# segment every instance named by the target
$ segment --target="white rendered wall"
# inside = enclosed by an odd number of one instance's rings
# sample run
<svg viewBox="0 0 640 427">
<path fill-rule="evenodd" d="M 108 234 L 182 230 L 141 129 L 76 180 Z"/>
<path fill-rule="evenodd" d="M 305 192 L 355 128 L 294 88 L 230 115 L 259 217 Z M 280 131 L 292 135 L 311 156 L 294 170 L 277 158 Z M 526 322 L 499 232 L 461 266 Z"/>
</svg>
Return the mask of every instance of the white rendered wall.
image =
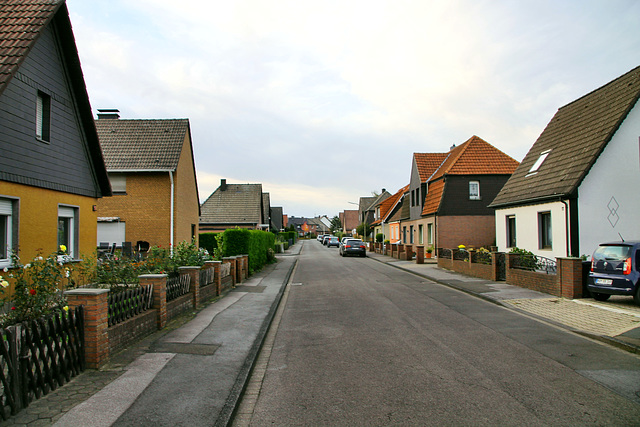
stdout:
<svg viewBox="0 0 640 427">
<path fill-rule="evenodd" d="M 640 106 L 636 104 L 596 162 L 579 188 L 578 209 L 579 215 L 580 253 L 591 255 L 599 243 L 606 241 L 620 241 L 619 233 L 627 240 L 640 240 Z"/>
<path fill-rule="evenodd" d="M 527 250 L 539 256 L 553 259 L 557 257 L 567 257 L 565 205 L 559 201 L 550 203 L 502 209 L 496 210 L 496 241 L 499 251 L 504 252 L 509 252 L 512 248 L 507 248 L 506 235 L 506 217 L 514 214 L 516 221 L 516 244 L 518 248 Z M 552 249 L 539 249 L 538 226 L 538 212 L 551 212 L 552 232 Z"/>
</svg>

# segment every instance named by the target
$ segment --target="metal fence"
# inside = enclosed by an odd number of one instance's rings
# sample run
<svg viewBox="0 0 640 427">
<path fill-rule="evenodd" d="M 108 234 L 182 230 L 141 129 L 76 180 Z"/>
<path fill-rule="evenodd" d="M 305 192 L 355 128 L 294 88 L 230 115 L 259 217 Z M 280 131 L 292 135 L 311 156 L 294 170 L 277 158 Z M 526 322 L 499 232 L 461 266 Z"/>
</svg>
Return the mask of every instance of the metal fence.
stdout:
<svg viewBox="0 0 640 427">
<path fill-rule="evenodd" d="M 492 260 L 491 253 L 486 251 L 477 251 L 473 253 L 472 258 L 472 263 L 484 264 L 488 265 L 492 265 Z"/>
<path fill-rule="evenodd" d="M 124 291 L 110 294 L 108 300 L 108 325 L 112 326 L 122 322 L 151 308 L 152 304 L 153 285 L 146 285 L 128 289 Z"/>
<path fill-rule="evenodd" d="M 190 276 L 185 274 L 175 277 L 167 279 L 166 292 L 166 301 L 168 302 L 174 300 L 179 297 L 188 293 L 190 289 Z"/>
<path fill-rule="evenodd" d="M 84 348 L 84 317 L 83 310 L 81 306 L 67 312 L 61 311 L 49 316 L 3 329 L 0 347 L 0 415 L 4 421 L 27 406 L 34 400 L 63 385 L 84 370 L 85 365 Z"/>
<path fill-rule="evenodd" d="M 526 270 L 549 274 L 557 274 L 557 264 L 555 260 L 530 254 L 519 254 L 511 260 L 511 268 Z"/>
<path fill-rule="evenodd" d="M 456 249 L 454 250 L 453 251 L 453 259 L 455 260 L 464 261 L 468 261 L 469 259 L 469 252 L 465 249 Z"/>
</svg>

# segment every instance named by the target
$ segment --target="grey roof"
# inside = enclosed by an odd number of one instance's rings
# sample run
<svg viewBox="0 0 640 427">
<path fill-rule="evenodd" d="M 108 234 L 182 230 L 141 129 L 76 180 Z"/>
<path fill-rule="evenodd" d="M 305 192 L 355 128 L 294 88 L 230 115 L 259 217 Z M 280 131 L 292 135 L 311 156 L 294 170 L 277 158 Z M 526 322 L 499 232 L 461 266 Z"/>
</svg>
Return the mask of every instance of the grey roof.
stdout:
<svg viewBox="0 0 640 427">
<path fill-rule="evenodd" d="M 121 170 L 175 170 L 178 164 L 183 145 L 190 132 L 189 119 L 144 119 L 138 120 L 108 119 L 104 118 L 95 121 L 106 165 L 108 171 Z"/>
<path fill-rule="evenodd" d="M 577 197 L 577 189 L 593 165 L 640 97 L 640 66 L 594 91 L 559 109 L 513 174 L 490 206 L 497 207 L 528 203 L 540 202 L 553 199 Z M 541 154 L 547 150 L 551 150 L 536 174 L 529 174 L 530 170 Z"/>
<path fill-rule="evenodd" d="M 0 3 L 0 96 L 21 66 L 46 27 L 53 23 L 61 46 L 60 53 L 64 59 L 79 116 L 87 141 L 88 152 L 103 196 L 111 196 L 111 186 L 108 178 L 93 121 L 91 108 L 67 7 L 64 0 L 5 0 Z"/>
<path fill-rule="evenodd" d="M 262 184 L 226 184 L 226 189 L 222 190 L 219 186 L 201 206 L 200 223 L 223 224 L 259 224 L 263 223 L 262 216 Z"/>
</svg>

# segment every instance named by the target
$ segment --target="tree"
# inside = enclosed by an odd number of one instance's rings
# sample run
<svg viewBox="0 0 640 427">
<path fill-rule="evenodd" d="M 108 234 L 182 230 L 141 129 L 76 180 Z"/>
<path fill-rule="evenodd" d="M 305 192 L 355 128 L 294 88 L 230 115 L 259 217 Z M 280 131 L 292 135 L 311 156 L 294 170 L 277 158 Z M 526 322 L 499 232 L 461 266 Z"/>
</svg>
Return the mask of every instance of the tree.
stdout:
<svg viewBox="0 0 640 427">
<path fill-rule="evenodd" d="M 330 230 L 333 234 L 342 230 L 342 224 L 338 216 L 334 216 L 330 221 Z"/>
<path fill-rule="evenodd" d="M 369 236 L 371 232 L 372 229 L 370 225 L 365 222 L 357 226 L 356 231 L 358 235 L 363 236 L 363 240 L 366 240 L 367 236 Z"/>
</svg>

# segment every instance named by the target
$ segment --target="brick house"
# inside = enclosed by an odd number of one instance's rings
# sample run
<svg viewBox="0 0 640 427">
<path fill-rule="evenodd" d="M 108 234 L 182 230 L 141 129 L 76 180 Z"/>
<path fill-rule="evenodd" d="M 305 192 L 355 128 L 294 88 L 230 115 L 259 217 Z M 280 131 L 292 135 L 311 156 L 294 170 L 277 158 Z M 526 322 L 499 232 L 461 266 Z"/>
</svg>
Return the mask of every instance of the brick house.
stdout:
<svg viewBox="0 0 640 427">
<path fill-rule="evenodd" d="M 117 110 L 100 110 L 95 122 L 113 191 L 113 197 L 98 202 L 98 242 L 115 243 L 119 246 L 126 242 L 132 242 L 134 248 L 138 242 L 146 242 L 151 246 L 169 247 L 183 241 L 190 241 L 198 238 L 199 201 L 189 119 L 153 119 L 131 120 L 120 119 Z"/>
<path fill-rule="evenodd" d="M 403 230 L 407 228 L 408 234 L 405 243 L 423 244 L 429 247 L 453 248 L 461 244 L 477 247 L 494 245 L 495 239 L 495 224 L 494 209 L 488 207 L 518 165 L 517 161 L 478 137 L 474 136 L 459 146 L 453 146 L 448 153 L 438 153 L 414 154 L 409 191 L 409 216 L 402 221 Z"/>
<path fill-rule="evenodd" d="M 264 216 L 271 210 L 263 205 L 269 201 L 269 196 L 265 197 L 262 188 L 262 184 L 228 184 L 225 179 L 221 179 L 221 184 L 207 199 L 201 206 L 201 214 L 199 220 L 200 232 L 220 232 L 230 228 L 241 228 L 269 230 L 269 218 Z"/>
<path fill-rule="evenodd" d="M 603 86 L 560 108 L 553 117 L 491 205 L 496 211 L 496 234 L 499 250 L 507 251 L 516 246 L 547 258 L 590 255 L 599 243 L 618 240 L 622 237 L 628 241 L 640 237 L 640 223 L 637 216 L 640 211 L 640 199 L 637 194 L 637 185 L 640 180 L 639 153 L 640 123 L 640 66 Z"/>
<path fill-rule="evenodd" d="M 352 234 L 359 224 L 358 217 L 358 210 L 346 210 L 339 213 L 339 218 L 341 222 L 343 231 L 348 234 Z"/>
<path fill-rule="evenodd" d="M 31 259 L 40 252 L 45 256 L 56 251 L 61 244 L 65 245 L 69 254 L 75 258 L 95 251 L 97 213 L 94 208 L 102 197 L 111 195 L 111 189 L 100 148 L 67 8 L 63 1 L 7 0 L 0 5 L 0 165 L 0 268 L 9 267 L 11 251 L 18 251 L 22 260 Z"/>
<path fill-rule="evenodd" d="M 383 240 L 390 240 L 391 243 L 398 243 L 402 238 L 401 233 L 400 222 L 402 209 L 406 194 L 409 187 L 408 185 L 399 190 L 391 196 L 378 203 L 375 210 L 379 217 L 371 224 L 374 230 L 373 233 L 374 237 L 379 234 L 383 234 Z"/>
</svg>

